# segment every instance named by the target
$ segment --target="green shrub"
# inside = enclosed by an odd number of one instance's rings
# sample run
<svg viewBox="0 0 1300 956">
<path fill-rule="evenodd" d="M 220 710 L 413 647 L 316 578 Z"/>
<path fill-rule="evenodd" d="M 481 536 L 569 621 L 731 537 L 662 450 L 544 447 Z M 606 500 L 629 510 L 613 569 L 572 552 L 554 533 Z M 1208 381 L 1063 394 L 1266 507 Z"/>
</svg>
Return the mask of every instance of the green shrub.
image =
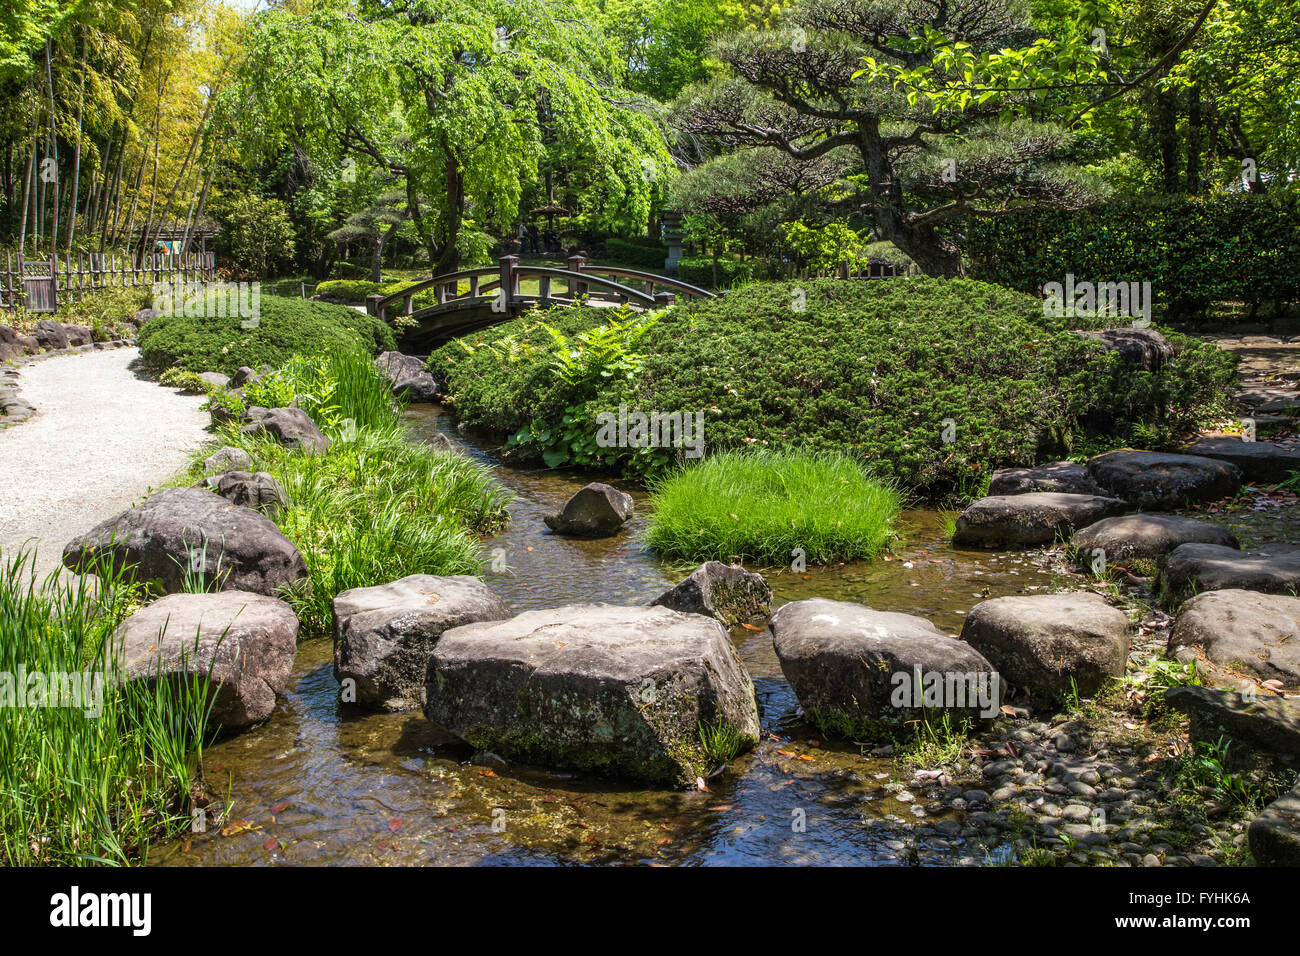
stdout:
<svg viewBox="0 0 1300 956">
<path fill-rule="evenodd" d="M 654 271 L 661 271 L 667 258 L 668 248 L 656 238 L 645 237 L 629 239 L 610 237 L 604 241 L 605 253 L 604 258 L 612 263 Z"/>
<path fill-rule="evenodd" d="M 105 564 L 92 568 L 95 577 L 52 577 L 38 583 L 28 555 L 21 552 L 0 557 L 0 671 L 10 674 L 83 674 L 101 677 L 102 704 L 97 715 L 75 706 L 0 706 L 0 859 L 9 866 L 144 863 L 153 841 L 190 830 L 192 795 L 201 792 L 201 758 L 212 698 L 205 698 L 203 679 L 117 685 L 109 676 L 108 642 L 116 627 L 137 607 L 142 593 L 126 574 Z"/>
<path fill-rule="evenodd" d="M 1155 373 L 1141 371 L 1068 328 L 1106 325 L 1102 320 L 1053 319 L 1029 296 L 984 283 L 919 276 L 875 281 L 820 280 L 750 286 L 716 299 L 684 301 L 663 313 L 635 349 L 644 355 L 632 376 L 604 376 L 593 394 L 576 393 L 556 375 L 551 335 L 528 315 L 438 349 L 428 365 L 446 379 L 458 415 L 469 424 L 505 435 L 520 429 L 596 431 L 595 413 L 619 408 L 705 414 L 705 436 L 710 449 L 801 446 L 849 454 L 899 486 L 933 498 L 970 493 L 985 484 L 991 469 L 1128 443 L 1156 447 L 1173 444 L 1217 413 L 1233 385 L 1233 358 L 1212 345 L 1168 332 L 1178 355 Z M 569 339 L 609 323 L 608 309 L 569 308 L 547 312 L 545 321 Z M 654 471 L 644 463 L 663 459 L 622 449 L 600 459 L 634 475 Z"/>
<path fill-rule="evenodd" d="M 757 281 L 777 278 L 782 275 L 777 265 L 766 260 L 751 259 L 743 262 L 732 257 L 721 257 L 716 265 L 717 283 L 714 282 L 714 261 L 708 256 L 683 257 L 678 263 L 678 278 L 685 282 L 707 288 L 735 288 Z"/>
<path fill-rule="evenodd" d="M 736 558 L 763 563 L 788 566 L 800 551 L 808 563 L 827 563 L 840 560 L 870 559 L 886 549 L 892 536 L 891 525 L 901 509 L 901 496 L 892 488 L 870 477 L 859 463 L 842 455 L 794 450 L 749 450 L 723 452 L 682 468 L 652 485 L 652 513 L 646 535 L 647 545 L 664 556 L 691 562 Z"/>
<path fill-rule="evenodd" d="M 484 559 L 478 537 L 503 527 L 509 518 L 506 506 L 510 496 L 494 482 L 489 468 L 465 457 L 411 441 L 395 415 L 388 425 L 360 428 L 353 434 L 339 432 L 326 455 L 309 455 L 289 449 L 268 438 L 250 437 L 230 429 L 220 442 L 248 449 L 254 469 L 269 472 L 285 486 L 293 505 L 276 519 L 285 535 L 299 548 L 307 564 L 311 587 L 286 596 L 309 635 L 329 632 L 332 599 L 343 590 L 388 582 L 415 573 L 439 575 L 480 574 Z M 198 452 L 195 471 L 209 450 Z"/>
<path fill-rule="evenodd" d="M 273 296 L 260 297 L 261 313 L 256 328 L 243 328 L 241 317 L 187 317 L 179 314 L 155 317 L 141 329 L 138 340 L 142 357 L 149 366 L 159 370 L 174 366 L 196 372 L 217 371 L 231 376 L 240 366 L 282 365 L 297 353 L 328 353 L 360 345 L 371 353 L 397 348 L 393 331 L 378 319 L 347 307 Z"/>
<path fill-rule="evenodd" d="M 61 304 L 57 316 L 58 321 L 65 324 L 85 325 L 91 327 L 93 341 L 108 341 L 133 333 L 125 324 L 125 320 L 129 319 L 148 304 L 151 292 L 146 288 L 112 287 L 85 292 L 76 302 Z"/>
<path fill-rule="evenodd" d="M 1078 211 L 1036 209 L 997 219 L 973 220 L 966 224 L 972 276 L 1028 292 L 1072 273 L 1078 281 L 1151 281 L 1157 305 L 1172 317 L 1200 312 L 1211 302 L 1278 303 L 1300 301 L 1300 274 L 1294 266 L 1300 259 L 1300 199 L 1280 192 L 1262 196 L 1249 194 L 1142 198 L 1103 203 Z"/>
</svg>

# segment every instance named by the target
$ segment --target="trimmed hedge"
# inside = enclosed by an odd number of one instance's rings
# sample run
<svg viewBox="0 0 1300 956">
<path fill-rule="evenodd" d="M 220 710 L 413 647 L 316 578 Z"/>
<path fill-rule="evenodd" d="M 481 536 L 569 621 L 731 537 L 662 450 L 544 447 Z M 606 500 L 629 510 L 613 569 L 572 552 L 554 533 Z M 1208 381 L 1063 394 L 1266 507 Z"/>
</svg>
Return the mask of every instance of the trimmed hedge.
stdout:
<svg viewBox="0 0 1300 956">
<path fill-rule="evenodd" d="M 668 413 L 704 411 L 706 448 L 801 447 L 851 454 L 877 474 L 930 498 L 978 492 L 993 468 L 1130 444 L 1152 447 L 1172 446 L 1215 413 L 1233 386 L 1234 358 L 1211 345 L 1167 331 L 1178 355 L 1154 374 L 1123 363 L 1118 355 L 1069 331 L 1098 322 L 1050 319 L 1034 298 L 985 283 L 920 276 L 872 281 L 817 280 L 749 286 L 717 299 L 687 301 L 663 313 L 639 343 L 632 373 L 597 377 L 576 389 L 555 374 L 554 337 L 528 315 L 441 349 L 430 358 L 430 369 L 446 378 L 458 415 L 471 424 L 503 435 L 530 426 L 535 451 L 560 433 L 583 453 L 573 463 L 590 466 L 591 458 L 629 474 L 652 474 L 675 457 L 668 451 L 591 447 L 596 413 L 620 407 Z M 565 337 L 607 326 L 610 310 L 569 308 L 549 312 L 543 319 Z"/>
<path fill-rule="evenodd" d="M 378 294 L 388 296 L 417 283 L 413 280 L 401 280 L 385 283 L 378 283 L 360 280 L 328 280 L 319 284 L 315 290 L 316 297 L 334 299 L 351 304 L 364 305 L 371 294 Z"/>
<path fill-rule="evenodd" d="M 137 342 L 146 365 L 158 370 L 174 367 L 196 372 L 213 371 L 231 375 L 241 366 L 284 365 L 295 353 L 316 354 L 362 346 L 372 354 L 397 348 L 393 331 L 377 318 L 347 307 L 263 294 L 260 300 L 261 314 L 256 328 L 243 329 L 241 317 L 188 317 L 180 315 L 164 315 L 153 318 L 140 331 Z"/>
<path fill-rule="evenodd" d="M 974 220 L 967 223 L 967 243 L 972 277 L 1032 293 L 1047 282 L 1063 282 L 1069 272 L 1079 281 L 1151 281 L 1157 306 L 1170 318 L 1198 314 L 1212 302 L 1239 302 L 1251 304 L 1300 302 L 1300 198 L 1288 194 L 1181 196 L 1105 202 L 1080 211 L 1032 210 L 993 220 Z"/>
<path fill-rule="evenodd" d="M 668 254 L 668 249 L 659 240 L 645 237 L 628 239 L 613 237 L 604 240 L 605 258 L 616 264 L 630 266 L 634 266 L 658 272 L 662 271 Z"/>
</svg>

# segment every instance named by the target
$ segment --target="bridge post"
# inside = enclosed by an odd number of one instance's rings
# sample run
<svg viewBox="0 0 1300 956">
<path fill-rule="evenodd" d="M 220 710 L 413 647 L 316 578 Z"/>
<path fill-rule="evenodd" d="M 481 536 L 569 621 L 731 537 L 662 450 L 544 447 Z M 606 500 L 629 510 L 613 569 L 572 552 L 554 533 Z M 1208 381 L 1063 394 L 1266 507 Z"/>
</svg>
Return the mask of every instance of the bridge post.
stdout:
<svg viewBox="0 0 1300 956">
<path fill-rule="evenodd" d="M 504 304 L 508 312 L 514 304 L 519 294 L 519 278 L 517 272 L 519 260 L 518 256 L 508 255 L 499 258 L 500 274 L 500 289 L 505 298 Z"/>
<path fill-rule="evenodd" d="M 661 309 L 674 305 L 676 300 L 676 294 L 669 292 L 660 292 L 654 296 L 656 307 Z"/>
<path fill-rule="evenodd" d="M 576 275 L 569 280 L 569 298 L 577 298 L 587 296 L 588 284 L 578 281 Z M 580 274 L 586 266 L 586 257 L 579 255 L 575 255 L 568 258 L 567 262 L 569 271 L 576 274 Z"/>
<path fill-rule="evenodd" d="M 850 262 L 846 259 L 839 262 L 839 278 L 842 280 L 848 280 L 850 277 Z"/>
</svg>

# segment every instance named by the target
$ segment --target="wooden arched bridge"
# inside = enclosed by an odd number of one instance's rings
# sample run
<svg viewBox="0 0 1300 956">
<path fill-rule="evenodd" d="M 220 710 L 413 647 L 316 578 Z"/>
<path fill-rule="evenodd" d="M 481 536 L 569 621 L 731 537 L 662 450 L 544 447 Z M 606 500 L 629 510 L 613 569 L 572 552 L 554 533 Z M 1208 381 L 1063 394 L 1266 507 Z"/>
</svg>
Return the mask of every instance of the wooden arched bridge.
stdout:
<svg viewBox="0 0 1300 956">
<path fill-rule="evenodd" d="M 679 295 L 692 298 L 713 298 L 714 293 L 670 277 L 617 267 L 587 265 L 584 256 L 569 257 L 567 269 L 526 265 L 521 267 L 517 256 L 502 256 L 498 266 L 466 270 L 428 278 L 387 297 L 372 295 L 367 302 L 367 311 L 387 322 L 404 315 L 413 320 L 401 334 L 404 348 L 425 353 L 458 336 L 505 322 L 527 309 L 585 301 L 588 305 L 626 305 L 638 309 L 662 308 L 673 303 Z M 432 291 L 432 304 L 416 309 L 415 300 Z"/>
</svg>

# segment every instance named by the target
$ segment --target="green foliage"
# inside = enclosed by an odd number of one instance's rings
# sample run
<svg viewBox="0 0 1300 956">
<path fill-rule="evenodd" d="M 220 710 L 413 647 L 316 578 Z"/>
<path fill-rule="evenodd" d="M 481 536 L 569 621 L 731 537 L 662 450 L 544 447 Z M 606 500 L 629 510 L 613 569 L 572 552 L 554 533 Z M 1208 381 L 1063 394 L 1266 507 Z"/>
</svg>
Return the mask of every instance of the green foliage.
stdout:
<svg viewBox="0 0 1300 956">
<path fill-rule="evenodd" d="M 384 283 L 378 283 L 365 280 L 328 280 L 318 284 L 314 293 L 320 297 L 334 299 L 350 304 L 363 305 L 371 295 L 377 294 L 387 297 L 419 283 L 413 280 L 402 280 Z"/>
<path fill-rule="evenodd" d="M 795 221 L 782 224 L 786 242 L 801 263 L 815 274 L 825 274 L 837 269 L 842 260 L 855 261 L 862 255 L 866 244 L 861 235 L 842 221 L 834 221 L 818 227 Z"/>
<path fill-rule="evenodd" d="M 716 725 L 707 725 L 700 721 L 697 726 L 705 761 L 710 769 L 727 765 L 743 751 L 753 744 L 753 740 L 745 737 L 732 725 L 723 718 L 719 718 Z"/>
<path fill-rule="evenodd" d="M 678 277 L 683 281 L 706 288 L 726 289 L 737 288 L 760 280 L 780 278 L 782 274 L 778 265 L 770 261 L 751 259 L 744 261 L 728 256 L 720 257 L 716 264 L 717 283 L 714 282 L 714 260 L 707 256 L 687 256 L 678 261 Z"/>
<path fill-rule="evenodd" d="M 91 327 L 93 341 L 106 341 L 122 337 L 129 332 L 123 323 L 147 305 L 150 291 L 144 288 L 112 287 L 86 291 L 74 302 L 61 301 L 57 319 L 64 324 L 85 325 Z"/>
<path fill-rule="evenodd" d="M 494 483 L 489 468 L 468 458 L 412 441 L 394 415 L 388 424 L 361 428 L 353 434 L 340 430 L 326 455 L 309 455 L 286 448 L 269 438 L 250 437 L 231 430 L 220 441 L 248 450 L 255 470 L 269 472 L 285 486 L 293 505 L 276 519 L 284 534 L 299 548 L 308 566 L 311 587 L 286 595 L 309 635 L 329 633 L 332 599 L 343 590 L 388 582 L 415 573 L 443 575 L 480 573 L 484 559 L 478 538 L 506 524 L 509 495 Z M 198 452 L 196 467 L 211 450 Z"/>
<path fill-rule="evenodd" d="M 1233 386 L 1233 358 L 1212 345 L 1168 331 L 1177 356 L 1154 373 L 1136 369 L 1099 345 L 1069 331 L 1089 321 L 1046 318 L 1040 303 L 1025 295 L 971 280 L 917 277 L 867 281 L 818 280 L 748 286 L 717 299 L 688 301 L 663 312 L 637 348 L 646 356 L 630 381 L 612 375 L 596 396 L 574 395 L 552 375 L 547 333 L 529 318 L 518 319 L 437 351 L 429 368 L 446 379 L 458 414 L 472 425 L 506 435 L 526 426 L 554 429 L 568 413 L 584 430 L 599 410 L 634 409 L 704 413 L 709 449 L 802 446 L 852 455 L 878 475 L 931 498 L 967 494 L 984 485 L 991 469 L 1119 444 L 1171 445 L 1213 414 Z M 570 308 L 547 313 L 547 321 L 569 337 L 607 323 L 608 310 Z M 639 463 L 631 456 L 617 459 L 620 468 Z M 950 419 L 952 441 L 943 440 Z"/>
<path fill-rule="evenodd" d="M 102 682 L 102 707 L 93 716 L 78 706 L 0 706 L 0 852 L 9 866 L 119 864 L 145 861 L 152 841 L 188 830 L 191 822 L 190 794 L 202 784 L 198 776 L 211 699 L 204 696 L 204 678 L 118 685 L 111 679 L 110 638 L 117 626 L 138 606 L 141 594 L 124 571 L 104 565 L 77 579 L 55 575 L 38 583 L 29 554 L 5 554 L 0 569 L 0 673 L 97 675 Z"/>
<path fill-rule="evenodd" d="M 800 451 L 726 451 L 687 466 L 652 484 L 653 513 L 646 534 L 647 545 L 663 556 L 693 562 L 737 558 L 776 565 L 788 565 L 798 551 L 811 563 L 872 558 L 886 549 L 893 536 L 891 525 L 901 508 L 901 496 L 890 487 L 868 476 L 859 463 L 841 455 Z"/>
<path fill-rule="evenodd" d="M 349 349 L 358 345 L 372 353 L 397 349 L 393 331 L 378 319 L 346 307 L 273 296 L 261 296 L 261 314 L 256 328 L 245 329 L 239 316 L 215 317 L 188 317 L 181 315 L 165 315 L 154 318 L 141 329 L 138 340 L 143 359 L 150 366 L 160 370 L 174 365 L 194 372 L 217 371 L 231 376 L 240 366 L 282 365 L 298 353 L 325 354 Z"/>
<path fill-rule="evenodd" d="M 163 371 L 159 378 L 160 384 L 179 389 L 183 392 L 194 394 L 208 394 L 216 388 L 201 378 L 199 373 L 173 367 Z"/>
<path fill-rule="evenodd" d="M 383 427 L 393 420 L 397 400 L 391 395 L 391 383 L 376 367 L 366 352 L 355 347 L 326 354 L 296 355 L 280 368 L 249 382 L 242 391 L 245 407 L 259 406 L 267 408 L 286 407 L 295 404 L 309 415 L 325 431 L 332 434 L 347 428 Z"/>
<path fill-rule="evenodd" d="M 217 241 L 221 252 L 228 256 L 238 274 L 260 279 L 270 276 L 275 267 L 293 261 L 295 234 L 283 202 L 247 193 L 237 193 L 226 197 L 214 205 L 213 214 L 222 226 Z"/>
<path fill-rule="evenodd" d="M 998 219 L 980 219 L 967 223 L 973 276 L 1031 293 L 1046 282 L 1064 282 L 1068 272 L 1079 281 L 1151 281 L 1157 301 L 1171 317 L 1199 312 L 1212 302 L 1277 303 L 1300 301 L 1300 276 L 1294 265 L 1300 258 L 1300 196 L 1279 193 L 1145 198 L 1099 204 L 1077 212 L 1038 210 Z"/>
<path fill-rule="evenodd" d="M 1240 809 L 1259 809 L 1261 805 L 1258 794 L 1243 775 L 1232 773 L 1227 769 L 1231 742 L 1222 737 L 1215 743 L 1197 741 L 1192 748 L 1181 755 L 1175 769 L 1175 780 L 1181 787 L 1208 787 L 1214 790 L 1219 799 Z"/>
</svg>

